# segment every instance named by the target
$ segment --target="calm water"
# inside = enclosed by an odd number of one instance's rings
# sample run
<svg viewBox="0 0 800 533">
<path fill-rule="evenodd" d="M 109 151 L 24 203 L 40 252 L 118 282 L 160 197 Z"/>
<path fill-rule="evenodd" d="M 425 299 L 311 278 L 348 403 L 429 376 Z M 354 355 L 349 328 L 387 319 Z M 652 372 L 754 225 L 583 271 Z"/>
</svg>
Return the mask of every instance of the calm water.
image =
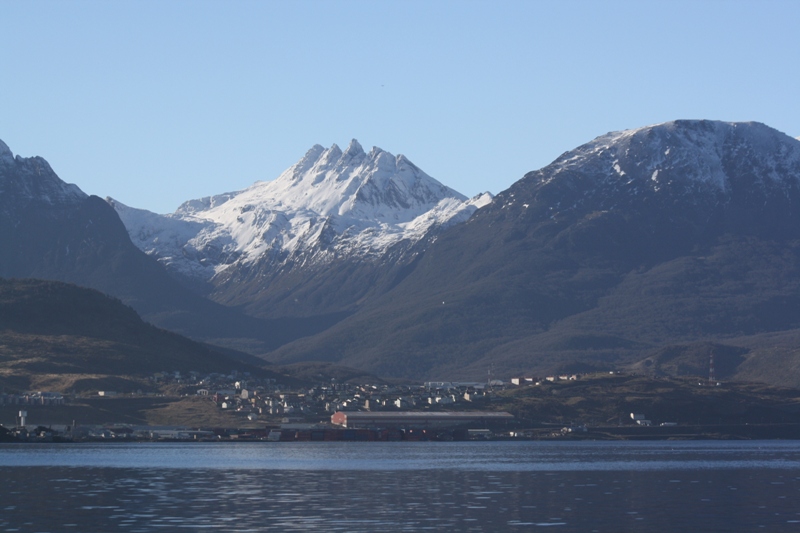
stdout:
<svg viewBox="0 0 800 533">
<path fill-rule="evenodd" d="M 437 443 L 307 443 L 0 445 L 0 531 L 42 532 L 245 531 L 504 531 L 541 530 L 585 532 L 718 531 L 800 531 L 800 442 L 552 443 L 530 442 Z"/>
</svg>

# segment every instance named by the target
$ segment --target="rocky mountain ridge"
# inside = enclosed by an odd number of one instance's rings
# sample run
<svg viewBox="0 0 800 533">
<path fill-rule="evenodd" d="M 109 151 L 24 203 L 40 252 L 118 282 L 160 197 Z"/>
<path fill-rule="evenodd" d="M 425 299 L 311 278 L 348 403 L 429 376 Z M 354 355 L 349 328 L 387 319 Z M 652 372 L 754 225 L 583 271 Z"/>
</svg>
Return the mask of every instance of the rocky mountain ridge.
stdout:
<svg viewBox="0 0 800 533">
<path fill-rule="evenodd" d="M 46 160 L 40 157 L 24 158 L 20 156 L 15 156 L 6 144 L 0 139 L 0 196 L 13 196 L 16 200 L 13 204 L 9 203 L 4 206 L 9 214 L 11 210 L 18 211 L 24 210 L 30 202 L 44 203 L 54 206 L 61 204 L 77 204 L 88 196 L 74 184 L 68 184 L 59 179 Z"/>
</svg>

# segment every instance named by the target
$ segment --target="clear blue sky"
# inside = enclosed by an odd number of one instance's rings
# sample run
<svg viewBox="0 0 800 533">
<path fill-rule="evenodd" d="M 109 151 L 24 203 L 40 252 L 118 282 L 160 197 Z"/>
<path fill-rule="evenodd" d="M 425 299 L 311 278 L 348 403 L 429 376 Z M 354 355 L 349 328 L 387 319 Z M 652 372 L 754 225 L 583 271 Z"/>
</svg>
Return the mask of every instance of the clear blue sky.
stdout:
<svg viewBox="0 0 800 533">
<path fill-rule="evenodd" d="M 570 149 L 605 133 L 686 117 L 763 122 L 793 136 L 800 136 L 800 1 L 562 1 L 387 0 L 383 1 L 80 1 L 0 0 L 0 136 L 15 154 L 47 158 L 61 178 L 99 196 L 111 196 L 129 205 L 169 213 L 185 200 L 240 189 L 258 180 L 272 180 L 315 144 L 344 146 L 355 137 L 368 149 L 374 145 L 409 158 L 434 178 L 470 196 L 485 190 L 496 193 Z"/>
</svg>

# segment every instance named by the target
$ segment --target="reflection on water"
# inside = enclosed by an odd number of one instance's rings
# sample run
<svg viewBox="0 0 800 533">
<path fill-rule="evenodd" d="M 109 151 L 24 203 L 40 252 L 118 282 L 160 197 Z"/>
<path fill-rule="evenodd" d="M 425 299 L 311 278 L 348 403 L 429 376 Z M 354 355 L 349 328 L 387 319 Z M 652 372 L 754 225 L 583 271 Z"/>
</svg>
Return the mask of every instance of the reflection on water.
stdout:
<svg viewBox="0 0 800 533">
<path fill-rule="evenodd" d="M 478 443 L 294 443 L 286 445 L 277 443 L 228 445 L 0 446 L 0 531 L 242 531 L 306 531 L 314 528 L 327 531 L 506 531 L 533 530 L 618 532 L 623 531 L 800 531 L 800 447 L 792 443 L 623 443 Z"/>
</svg>

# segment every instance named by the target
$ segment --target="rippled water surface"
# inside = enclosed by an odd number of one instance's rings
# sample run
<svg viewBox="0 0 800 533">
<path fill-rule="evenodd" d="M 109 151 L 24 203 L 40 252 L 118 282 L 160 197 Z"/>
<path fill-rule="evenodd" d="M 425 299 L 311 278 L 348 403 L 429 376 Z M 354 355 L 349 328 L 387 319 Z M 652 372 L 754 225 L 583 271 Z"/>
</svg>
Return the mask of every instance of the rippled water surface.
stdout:
<svg viewBox="0 0 800 533">
<path fill-rule="evenodd" d="M 531 530 L 620 532 L 625 531 L 800 531 L 800 442 L 567 443 L 515 442 L 454 443 L 364 443 L 142 444 L 0 445 L 0 531 L 42 532 L 173 531 L 405 531 L 508 531 Z"/>
</svg>

